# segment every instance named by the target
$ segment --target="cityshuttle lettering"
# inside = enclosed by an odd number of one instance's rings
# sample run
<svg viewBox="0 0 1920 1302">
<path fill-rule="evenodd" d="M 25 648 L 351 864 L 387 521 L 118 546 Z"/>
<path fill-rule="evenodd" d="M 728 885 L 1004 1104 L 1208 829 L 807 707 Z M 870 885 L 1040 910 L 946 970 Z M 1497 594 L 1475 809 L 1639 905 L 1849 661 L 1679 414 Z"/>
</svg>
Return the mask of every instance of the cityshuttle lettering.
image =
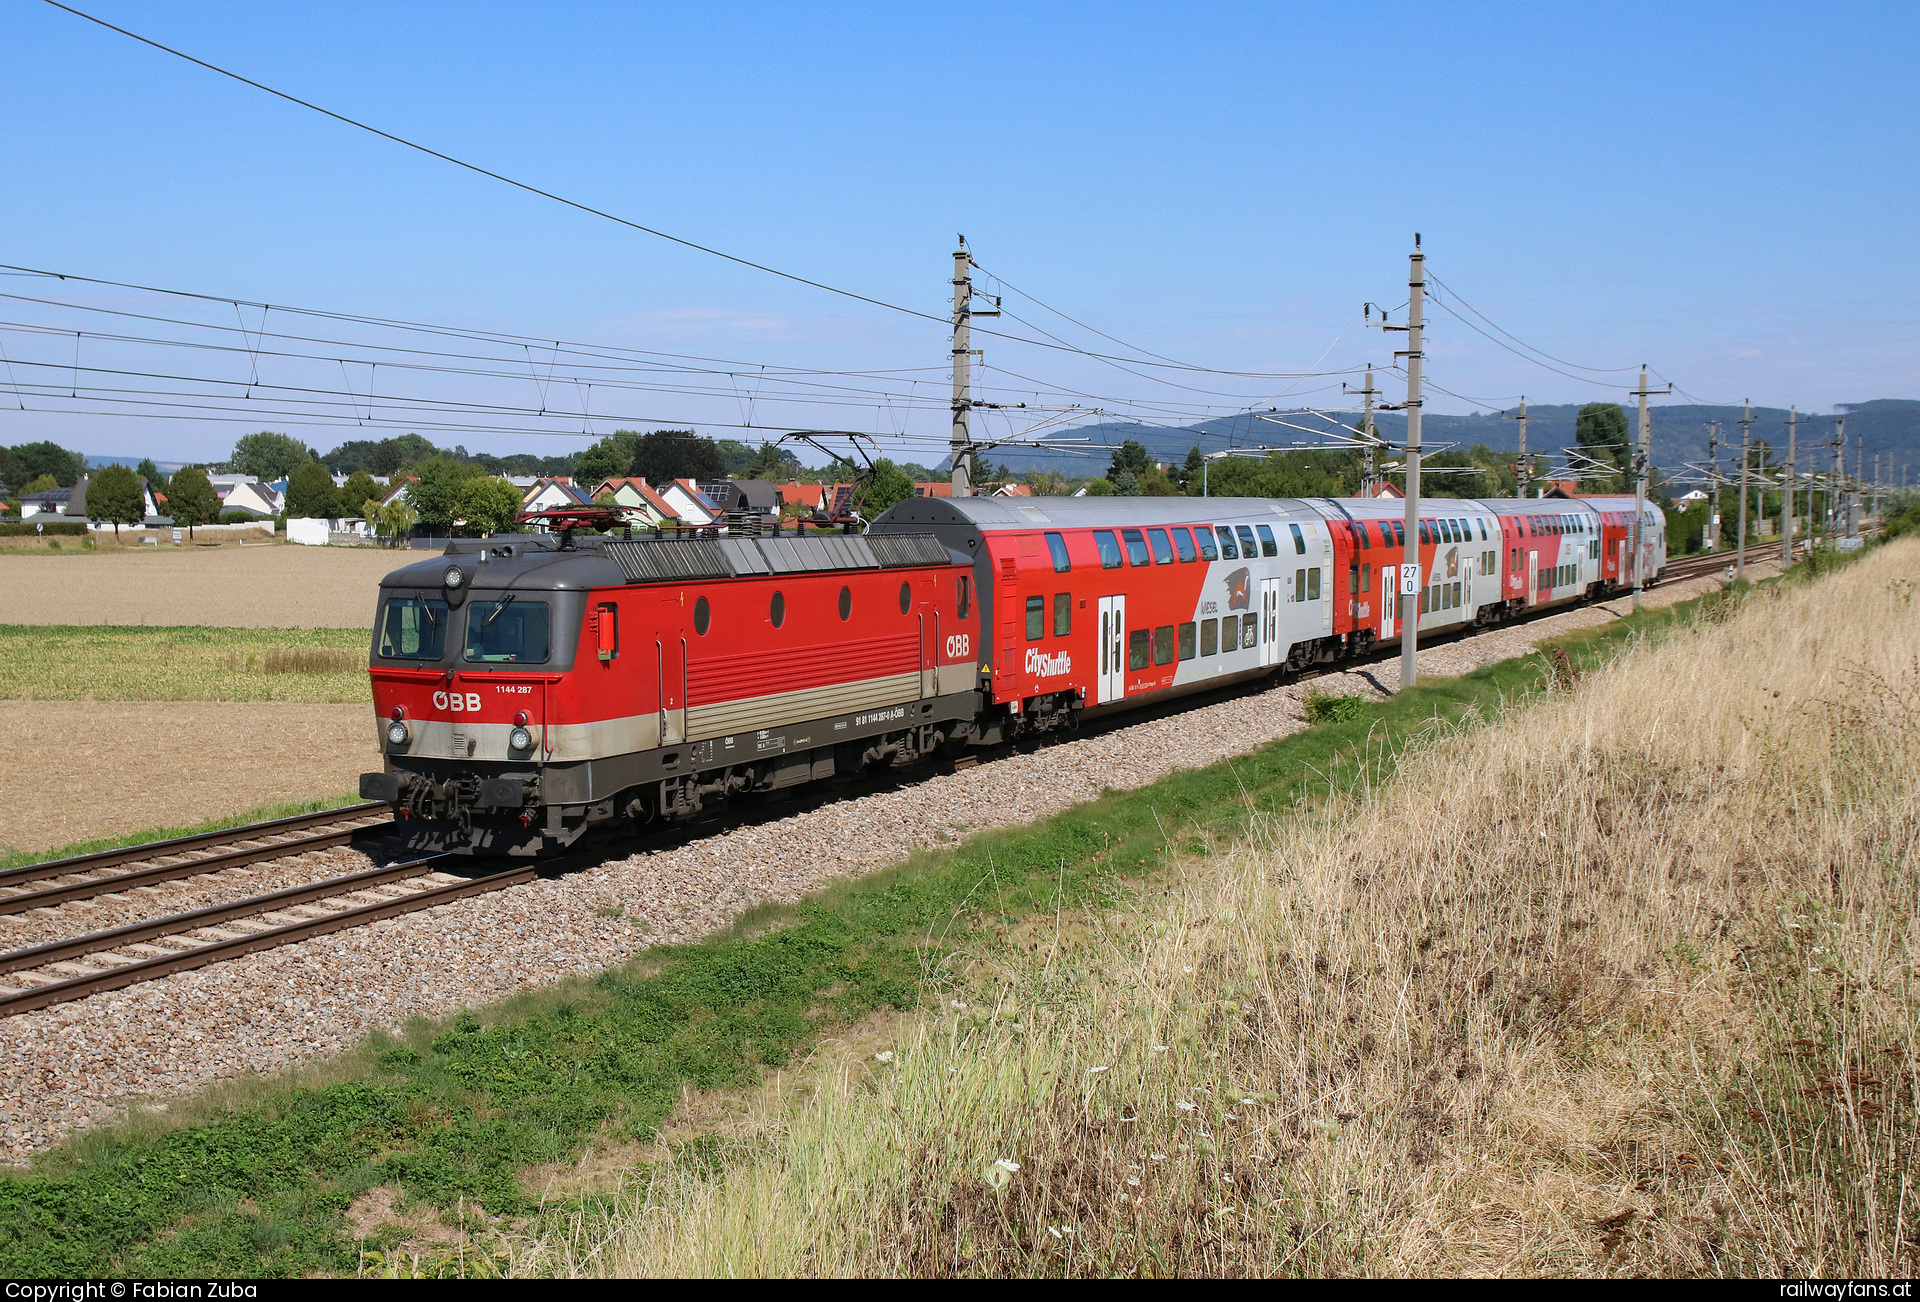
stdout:
<svg viewBox="0 0 1920 1302">
<path fill-rule="evenodd" d="M 1065 652 L 1051 656 L 1042 654 L 1038 648 L 1029 648 L 1026 653 L 1025 668 L 1027 673 L 1039 677 L 1048 677 L 1064 675 L 1071 671 L 1071 656 Z"/>
</svg>

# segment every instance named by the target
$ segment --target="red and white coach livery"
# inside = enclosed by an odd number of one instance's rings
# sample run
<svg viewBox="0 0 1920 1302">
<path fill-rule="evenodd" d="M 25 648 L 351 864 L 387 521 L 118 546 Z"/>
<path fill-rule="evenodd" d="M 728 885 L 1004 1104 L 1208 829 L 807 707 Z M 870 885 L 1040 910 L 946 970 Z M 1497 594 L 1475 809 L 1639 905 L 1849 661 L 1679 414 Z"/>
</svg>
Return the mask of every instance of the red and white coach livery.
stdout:
<svg viewBox="0 0 1920 1302">
<path fill-rule="evenodd" d="M 1636 528 L 1631 498 L 1424 499 L 1416 537 L 1407 537 L 1403 505 L 1391 499 L 1107 498 L 912 498 L 884 512 L 864 535 L 614 538 L 531 535 L 452 543 L 445 553 L 384 578 L 370 664 L 386 769 L 362 776 L 362 796 L 393 803 L 411 845 L 525 855 L 568 844 L 595 822 L 683 817 L 721 800 L 1039 734 L 1144 703 L 1351 658 L 1399 634 L 1407 617 L 1433 635 L 1624 590 L 1632 581 L 1636 537 L 1647 582 L 1665 569 L 1664 517 L 1651 505 Z"/>
</svg>

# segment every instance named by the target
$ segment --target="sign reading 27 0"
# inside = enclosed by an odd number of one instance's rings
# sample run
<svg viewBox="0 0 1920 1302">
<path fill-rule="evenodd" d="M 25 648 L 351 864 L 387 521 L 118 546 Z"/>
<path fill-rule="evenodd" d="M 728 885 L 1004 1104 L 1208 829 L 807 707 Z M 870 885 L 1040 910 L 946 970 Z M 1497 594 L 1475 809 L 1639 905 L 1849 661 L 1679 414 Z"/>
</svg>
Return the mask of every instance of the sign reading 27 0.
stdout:
<svg viewBox="0 0 1920 1302">
<path fill-rule="evenodd" d="M 481 708 L 480 694 L 472 692 L 466 693 L 438 691 L 433 694 L 433 703 L 436 708 L 448 710 L 452 712 L 478 712 Z"/>
</svg>

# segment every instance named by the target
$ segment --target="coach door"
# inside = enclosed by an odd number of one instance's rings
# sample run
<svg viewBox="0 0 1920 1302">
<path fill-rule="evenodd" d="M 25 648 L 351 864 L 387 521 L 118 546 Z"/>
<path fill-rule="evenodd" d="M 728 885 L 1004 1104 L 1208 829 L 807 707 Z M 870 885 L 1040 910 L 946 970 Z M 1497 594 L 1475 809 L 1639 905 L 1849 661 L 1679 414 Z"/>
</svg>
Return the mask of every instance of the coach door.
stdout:
<svg viewBox="0 0 1920 1302">
<path fill-rule="evenodd" d="M 1125 655 L 1125 596 L 1118 595 L 1099 598 L 1099 633 L 1100 641 L 1098 690 L 1098 704 L 1119 701 L 1124 695 Z"/>
<path fill-rule="evenodd" d="M 1276 578 L 1261 579 L 1260 606 L 1260 665 L 1267 666 L 1278 664 L 1283 656 L 1280 641 L 1280 612 L 1283 580 Z"/>
<path fill-rule="evenodd" d="M 1530 606 L 1537 604 L 1539 597 L 1538 575 L 1539 571 L 1539 558 L 1537 550 L 1530 548 L 1526 551 L 1527 561 L 1527 585 L 1526 604 Z"/>
</svg>

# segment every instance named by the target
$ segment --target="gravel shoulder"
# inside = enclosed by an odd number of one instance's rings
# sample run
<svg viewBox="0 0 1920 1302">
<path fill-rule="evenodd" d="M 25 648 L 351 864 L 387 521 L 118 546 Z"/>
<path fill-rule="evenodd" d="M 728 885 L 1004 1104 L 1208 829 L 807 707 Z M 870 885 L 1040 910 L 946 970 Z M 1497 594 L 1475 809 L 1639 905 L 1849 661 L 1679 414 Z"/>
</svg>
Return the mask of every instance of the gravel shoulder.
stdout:
<svg viewBox="0 0 1920 1302">
<path fill-rule="evenodd" d="M 666 850 L 616 858 L 558 877 L 0 1021 L 0 1160 L 16 1164 L 76 1129 L 99 1123 L 143 1099 L 160 1099 L 244 1073 L 269 1073 L 350 1048 L 373 1031 L 398 1029 L 410 1017 L 443 1015 L 572 976 L 588 976 L 625 961 L 650 944 L 708 936 L 755 904 L 796 901 L 831 882 L 895 864 L 916 849 L 947 843 L 988 828 L 1027 824 L 1114 789 L 1138 788 L 1178 769 L 1212 764 L 1303 728 L 1307 692 L 1384 694 L 1398 681 L 1395 662 L 1382 663 L 1201 706 L 755 825 L 739 826 Z M 1631 604 L 1622 600 L 1464 638 L 1421 652 L 1422 674 L 1452 676 L 1530 651 L 1543 638 L 1613 620 Z M 1719 587 L 1713 578 L 1671 584 L 1646 595 L 1648 606 L 1665 606 Z"/>
</svg>

